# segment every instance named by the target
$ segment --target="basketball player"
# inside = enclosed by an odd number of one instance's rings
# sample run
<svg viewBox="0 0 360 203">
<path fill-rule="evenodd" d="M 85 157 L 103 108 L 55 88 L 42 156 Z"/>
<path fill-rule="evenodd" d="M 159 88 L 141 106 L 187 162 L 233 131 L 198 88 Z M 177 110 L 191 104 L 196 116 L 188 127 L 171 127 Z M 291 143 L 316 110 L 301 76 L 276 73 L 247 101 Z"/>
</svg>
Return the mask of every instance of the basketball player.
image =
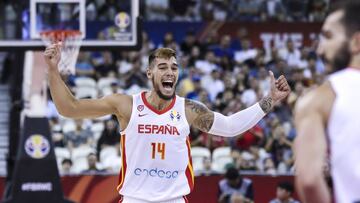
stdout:
<svg viewBox="0 0 360 203">
<path fill-rule="evenodd" d="M 71 93 L 62 80 L 57 68 L 60 58 L 60 44 L 55 44 L 45 49 L 44 56 L 49 67 L 48 75 L 51 94 L 57 109 L 64 116 L 74 118 L 92 118 L 112 114 L 116 115 L 123 129 L 121 133 L 121 144 L 122 166 L 119 183 L 117 188 L 123 199 L 119 202 L 132 203 L 155 202 L 177 203 L 187 201 L 185 197 L 194 188 L 194 175 L 191 163 L 189 135 L 191 125 L 201 130 L 212 134 L 229 137 L 238 135 L 254 126 L 264 115 L 270 111 L 274 104 L 285 98 L 289 94 L 290 89 L 284 76 L 280 76 L 276 81 L 271 71 L 271 94 L 252 106 L 228 117 L 211 111 L 204 105 L 198 102 L 185 99 L 175 95 L 175 87 L 178 80 L 179 71 L 175 51 L 168 48 L 160 48 L 151 53 L 149 57 L 149 66 L 146 73 L 153 86 L 151 90 L 132 96 L 121 94 L 115 94 L 99 99 L 86 99 L 78 100 Z"/>
<path fill-rule="evenodd" d="M 314 203 L 331 203 L 331 196 L 324 179 L 323 170 L 328 151 L 330 156 L 330 164 L 335 193 L 335 199 L 337 203 L 351 203 L 360 202 L 360 124 L 359 120 L 360 110 L 359 106 L 360 96 L 360 47 L 360 1 L 354 0 L 343 5 L 329 15 L 324 23 L 322 30 L 323 37 L 316 52 L 324 58 L 325 64 L 335 72 L 330 75 L 325 83 L 307 94 L 297 103 L 295 113 L 295 122 L 298 134 L 294 147 L 296 160 L 295 164 L 297 189 L 303 202 Z"/>
</svg>

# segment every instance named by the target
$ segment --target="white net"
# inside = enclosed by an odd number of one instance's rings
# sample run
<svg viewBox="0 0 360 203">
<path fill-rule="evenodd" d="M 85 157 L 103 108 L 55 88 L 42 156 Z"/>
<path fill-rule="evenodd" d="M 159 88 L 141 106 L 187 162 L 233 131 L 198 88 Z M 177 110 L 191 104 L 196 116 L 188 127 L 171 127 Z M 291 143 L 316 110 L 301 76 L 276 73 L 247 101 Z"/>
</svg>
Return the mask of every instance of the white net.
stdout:
<svg viewBox="0 0 360 203">
<path fill-rule="evenodd" d="M 61 42 L 62 44 L 61 53 L 61 57 L 58 68 L 59 68 L 59 73 L 68 75 L 71 74 L 75 74 L 75 68 L 76 62 L 79 52 L 80 47 L 82 42 L 82 37 L 81 32 L 77 31 L 47 31 L 49 32 L 45 32 L 41 33 L 41 37 L 43 42 L 47 46 L 52 45 L 50 44 Z"/>
</svg>

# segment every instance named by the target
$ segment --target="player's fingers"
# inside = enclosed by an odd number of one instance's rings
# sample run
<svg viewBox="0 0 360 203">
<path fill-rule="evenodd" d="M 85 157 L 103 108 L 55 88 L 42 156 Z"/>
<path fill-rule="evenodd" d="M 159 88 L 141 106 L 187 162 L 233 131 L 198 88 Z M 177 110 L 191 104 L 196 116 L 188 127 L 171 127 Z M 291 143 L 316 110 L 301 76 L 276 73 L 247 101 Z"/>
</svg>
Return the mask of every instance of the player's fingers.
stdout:
<svg viewBox="0 0 360 203">
<path fill-rule="evenodd" d="M 54 52 L 55 51 L 55 47 L 49 47 L 44 51 L 47 52 Z"/>
<path fill-rule="evenodd" d="M 57 56 L 60 54 L 60 49 L 58 45 L 57 47 L 56 45 L 54 54 Z"/>
<path fill-rule="evenodd" d="M 62 42 L 59 42 L 55 44 L 55 48 L 59 53 L 62 46 Z"/>
<path fill-rule="evenodd" d="M 284 83 L 280 85 L 280 89 L 285 90 L 289 89 L 288 88 L 288 85 L 285 83 Z"/>
<path fill-rule="evenodd" d="M 55 44 L 52 44 L 46 47 L 48 48 L 45 49 L 54 49 L 55 48 Z"/>
<path fill-rule="evenodd" d="M 44 55 L 49 56 L 53 55 L 53 51 L 46 51 L 45 50 Z"/>
<path fill-rule="evenodd" d="M 47 55 L 54 55 L 54 51 L 52 50 L 48 50 L 50 51 L 45 51 L 44 54 Z"/>
<path fill-rule="evenodd" d="M 286 85 L 287 84 L 286 80 L 280 80 L 279 82 L 278 80 L 278 84 L 277 82 L 278 86 L 281 86 L 285 84 Z"/>
</svg>

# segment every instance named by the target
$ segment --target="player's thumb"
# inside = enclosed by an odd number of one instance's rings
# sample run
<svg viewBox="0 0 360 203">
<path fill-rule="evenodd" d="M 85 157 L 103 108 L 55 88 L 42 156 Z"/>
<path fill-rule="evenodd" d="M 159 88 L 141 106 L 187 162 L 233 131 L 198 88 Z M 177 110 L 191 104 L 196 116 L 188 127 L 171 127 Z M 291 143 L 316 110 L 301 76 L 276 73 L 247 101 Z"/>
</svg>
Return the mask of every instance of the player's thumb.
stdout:
<svg viewBox="0 0 360 203">
<path fill-rule="evenodd" d="M 274 88 L 275 86 L 275 80 L 274 75 L 272 71 L 269 71 L 270 79 L 271 87 Z"/>
</svg>

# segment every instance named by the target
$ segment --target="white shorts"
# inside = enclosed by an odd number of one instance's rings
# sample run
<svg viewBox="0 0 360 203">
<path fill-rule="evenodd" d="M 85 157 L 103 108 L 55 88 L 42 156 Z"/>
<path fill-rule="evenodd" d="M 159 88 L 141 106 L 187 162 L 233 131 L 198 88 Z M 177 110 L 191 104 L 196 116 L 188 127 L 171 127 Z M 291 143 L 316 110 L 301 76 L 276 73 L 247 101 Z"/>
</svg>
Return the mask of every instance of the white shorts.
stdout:
<svg viewBox="0 0 360 203">
<path fill-rule="evenodd" d="M 119 201 L 119 203 L 155 203 L 153 202 L 137 199 L 135 198 L 122 196 L 122 197 Z M 188 203 L 188 201 L 186 197 L 182 197 L 178 198 L 166 201 L 156 202 L 157 203 Z"/>
</svg>

